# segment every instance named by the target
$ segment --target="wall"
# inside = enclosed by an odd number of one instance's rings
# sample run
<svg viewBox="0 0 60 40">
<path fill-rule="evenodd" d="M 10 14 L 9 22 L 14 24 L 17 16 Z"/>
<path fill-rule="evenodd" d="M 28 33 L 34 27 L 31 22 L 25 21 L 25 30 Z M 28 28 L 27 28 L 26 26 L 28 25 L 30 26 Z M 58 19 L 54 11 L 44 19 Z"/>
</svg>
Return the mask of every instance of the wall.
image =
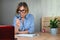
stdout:
<svg viewBox="0 0 60 40">
<path fill-rule="evenodd" d="M 1 14 L 1 6 L 0 7 L 0 14 Z M 0 19 L 1 19 L 1 15 L 0 15 Z M 1 5 L 1 1 L 0 4 Z M 0 21 L 1 24 L 1 20 Z"/>
<path fill-rule="evenodd" d="M 2 1 L 0 0 L 0 23 L 1 25 L 1 21 L 2 17 L 1 19 L 2 15 L 1 11 L 3 11 L 1 9 L 2 5 L 1 7 Z"/>
<path fill-rule="evenodd" d="M 50 16 L 55 17 L 56 16 L 60 16 L 60 0 L 41 0 L 41 7 L 42 11 L 41 9 L 42 14 L 42 18 L 44 16 Z"/>
<path fill-rule="evenodd" d="M 13 17 L 15 14 L 16 7 L 15 9 L 16 5 L 16 1 L 12 0 L 14 1 L 10 0 L 2 0 L 2 11 L 3 9 L 2 14 L 2 24 L 12 24 L 13 21 Z"/>
</svg>

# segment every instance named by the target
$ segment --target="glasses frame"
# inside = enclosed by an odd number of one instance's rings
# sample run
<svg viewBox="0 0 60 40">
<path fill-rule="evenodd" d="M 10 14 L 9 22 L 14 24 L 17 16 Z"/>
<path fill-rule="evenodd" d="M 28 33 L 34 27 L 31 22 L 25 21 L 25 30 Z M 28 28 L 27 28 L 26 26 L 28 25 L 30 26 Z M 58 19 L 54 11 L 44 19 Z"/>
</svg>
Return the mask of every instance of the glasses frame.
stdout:
<svg viewBox="0 0 60 40">
<path fill-rule="evenodd" d="M 24 10 L 20 10 L 17 12 L 22 13 L 20 12 L 24 13 L 27 11 L 23 9 Z"/>
</svg>

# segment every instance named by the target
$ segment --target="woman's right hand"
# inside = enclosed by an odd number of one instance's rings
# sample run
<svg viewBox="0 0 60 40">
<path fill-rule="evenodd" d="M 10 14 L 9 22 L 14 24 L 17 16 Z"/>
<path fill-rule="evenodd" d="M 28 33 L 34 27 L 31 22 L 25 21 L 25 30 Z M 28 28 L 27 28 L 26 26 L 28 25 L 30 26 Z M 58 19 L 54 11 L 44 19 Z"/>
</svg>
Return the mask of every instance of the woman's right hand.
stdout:
<svg viewBox="0 0 60 40">
<path fill-rule="evenodd" d="M 16 22 L 15 33 L 15 34 L 19 32 L 18 30 L 20 27 L 20 21 L 17 17 Z"/>
<path fill-rule="evenodd" d="M 20 27 L 20 21 L 17 17 L 16 22 L 16 26 L 19 27 Z"/>
</svg>

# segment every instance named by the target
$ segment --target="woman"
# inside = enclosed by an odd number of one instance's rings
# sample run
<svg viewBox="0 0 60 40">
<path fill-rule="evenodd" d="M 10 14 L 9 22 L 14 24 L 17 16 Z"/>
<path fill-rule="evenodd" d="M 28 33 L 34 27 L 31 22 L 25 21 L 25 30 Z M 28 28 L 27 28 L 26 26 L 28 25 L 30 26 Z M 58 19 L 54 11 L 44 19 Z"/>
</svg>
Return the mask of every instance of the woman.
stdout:
<svg viewBox="0 0 60 40">
<path fill-rule="evenodd" d="M 26 34 L 30 33 L 34 33 L 34 18 L 32 14 L 29 14 L 29 12 L 28 5 L 24 2 L 20 2 L 18 5 L 16 12 L 18 14 L 14 17 L 13 24 L 15 28 L 15 33 Z"/>
</svg>

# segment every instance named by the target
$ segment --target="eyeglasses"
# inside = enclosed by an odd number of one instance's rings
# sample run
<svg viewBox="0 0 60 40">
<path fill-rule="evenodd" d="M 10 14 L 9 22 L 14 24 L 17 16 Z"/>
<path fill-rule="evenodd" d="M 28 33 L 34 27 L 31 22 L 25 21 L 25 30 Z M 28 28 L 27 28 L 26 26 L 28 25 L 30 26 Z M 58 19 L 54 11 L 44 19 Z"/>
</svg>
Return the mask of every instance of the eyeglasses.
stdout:
<svg viewBox="0 0 60 40">
<path fill-rule="evenodd" d="M 27 11 L 23 10 L 19 10 L 18 12 L 22 12 L 25 13 Z"/>
</svg>

